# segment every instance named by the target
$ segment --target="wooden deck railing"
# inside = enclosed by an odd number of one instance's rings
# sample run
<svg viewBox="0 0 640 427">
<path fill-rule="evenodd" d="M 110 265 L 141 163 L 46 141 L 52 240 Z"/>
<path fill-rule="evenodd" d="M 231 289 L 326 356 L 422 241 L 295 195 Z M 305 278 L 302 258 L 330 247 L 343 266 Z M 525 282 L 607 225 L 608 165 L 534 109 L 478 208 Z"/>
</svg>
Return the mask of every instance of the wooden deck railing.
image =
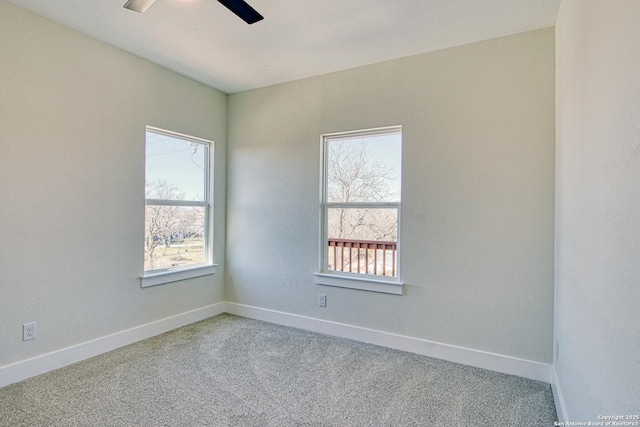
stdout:
<svg viewBox="0 0 640 427">
<path fill-rule="evenodd" d="M 336 239 L 330 238 L 328 241 L 328 264 L 329 270 L 395 277 L 397 266 L 397 243 L 388 241 L 374 241 L 343 239 Z"/>
</svg>

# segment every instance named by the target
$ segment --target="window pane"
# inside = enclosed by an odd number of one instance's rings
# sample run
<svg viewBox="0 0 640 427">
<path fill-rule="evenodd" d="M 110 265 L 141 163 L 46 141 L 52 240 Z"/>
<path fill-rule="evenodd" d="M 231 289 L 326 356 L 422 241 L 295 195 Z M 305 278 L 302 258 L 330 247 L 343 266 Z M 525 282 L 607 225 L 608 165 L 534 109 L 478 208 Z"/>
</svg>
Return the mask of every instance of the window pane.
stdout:
<svg viewBox="0 0 640 427">
<path fill-rule="evenodd" d="M 327 178 L 327 203 L 370 202 L 400 202 L 401 162 L 401 133 L 383 135 L 339 138 L 330 138 L 326 140 L 327 160 L 326 168 Z"/>
<path fill-rule="evenodd" d="M 206 201 L 206 177 L 205 173 L 208 145 L 173 136 L 147 131 L 146 136 L 146 199 L 157 199 Z"/>
<path fill-rule="evenodd" d="M 202 264 L 207 262 L 205 250 L 205 207 L 190 207 L 147 205 L 145 215 L 145 256 L 144 265 L 145 271 L 179 267 L 198 264 Z"/>
<path fill-rule="evenodd" d="M 388 276 L 397 276 L 397 228 L 398 210 L 394 208 L 377 209 L 335 208 L 328 208 L 328 247 L 327 258 L 329 270 Z"/>
</svg>

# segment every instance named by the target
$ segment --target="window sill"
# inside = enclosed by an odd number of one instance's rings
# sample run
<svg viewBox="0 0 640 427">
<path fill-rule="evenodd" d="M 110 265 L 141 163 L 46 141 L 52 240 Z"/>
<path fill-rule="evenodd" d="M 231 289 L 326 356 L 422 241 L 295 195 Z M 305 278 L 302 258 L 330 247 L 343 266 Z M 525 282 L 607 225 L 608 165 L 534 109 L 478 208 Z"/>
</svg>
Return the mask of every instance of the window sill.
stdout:
<svg viewBox="0 0 640 427">
<path fill-rule="evenodd" d="M 198 277 L 215 274 L 217 266 L 217 264 L 209 265 L 176 270 L 155 270 L 146 274 L 140 278 L 142 288 L 154 286 L 177 281 Z"/>
<path fill-rule="evenodd" d="M 357 275 L 340 275 L 329 273 L 314 273 L 316 284 L 320 285 L 340 287 L 368 291 L 399 295 L 403 295 L 403 283 L 393 279 L 380 279 L 373 276 Z"/>
</svg>

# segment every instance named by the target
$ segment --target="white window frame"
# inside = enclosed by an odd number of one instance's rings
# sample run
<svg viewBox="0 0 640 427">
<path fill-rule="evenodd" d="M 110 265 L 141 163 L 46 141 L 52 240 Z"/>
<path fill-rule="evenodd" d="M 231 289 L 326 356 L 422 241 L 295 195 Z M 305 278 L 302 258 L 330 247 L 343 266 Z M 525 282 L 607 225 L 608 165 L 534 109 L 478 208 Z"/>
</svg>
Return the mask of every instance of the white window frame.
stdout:
<svg viewBox="0 0 640 427">
<path fill-rule="evenodd" d="M 403 295 L 403 284 L 400 279 L 401 246 L 400 242 L 401 230 L 401 216 L 402 198 L 399 202 L 381 203 L 377 202 L 365 203 L 360 202 L 354 203 L 327 203 L 328 149 L 327 151 L 328 142 L 335 139 L 380 136 L 394 134 L 399 134 L 402 138 L 402 126 L 389 126 L 362 130 L 325 134 L 321 135 L 320 196 L 320 261 L 319 272 L 314 273 L 314 279 L 316 284 L 399 295 Z M 395 208 L 397 212 L 397 231 L 396 254 L 397 260 L 395 277 L 390 277 L 367 274 L 328 270 L 328 208 L 346 208 Z"/>
<path fill-rule="evenodd" d="M 213 253 L 213 178 L 212 168 L 214 155 L 214 142 L 212 141 L 151 126 L 146 126 L 146 131 L 190 141 L 207 146 L 207 154 L 204 167 L 205 195 L 205 200 L 201 201 L 179 200 L 145 199 L 145 207 L 150 205 L 163 206 L 169 206 L 192 207 L 196 206 L 205 208 L 204 231 L 205 240 L 204 244 L 205 262 L 200 264 L 171 268 L 144 271 L 140 279 L 142 288 L 198 277 L 215 274 L 217 266 L 214 262 Z M 146 153 L 145 155 L 145 176 L 146 174 Z M 146 137 L 145 139 L 145 154 L 146 152 Z"/>
</svg>

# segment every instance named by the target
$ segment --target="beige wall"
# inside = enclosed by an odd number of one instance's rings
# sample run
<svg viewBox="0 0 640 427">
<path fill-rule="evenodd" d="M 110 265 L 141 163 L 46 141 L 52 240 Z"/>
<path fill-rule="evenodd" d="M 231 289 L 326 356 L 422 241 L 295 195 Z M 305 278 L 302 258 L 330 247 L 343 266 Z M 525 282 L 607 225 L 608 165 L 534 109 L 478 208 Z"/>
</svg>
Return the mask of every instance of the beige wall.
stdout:
<svg viewBox="0 0 640 427">
<path fill-rule="evenodd" d="M 556 291 L 555 335 L 559 346 L 559 358 L 554 362 L 569 419 L 573 421 L 598 421 L 598 415 L 638 414 L 640 410 L 640 281 L 640 49 L 640 2 L 633 0 L 563 0 L 557 23 L 557 78 Z"/>
<path fill-rule="evenodd" d="M 144 130 L 148 124 L 216 141 L 215 224 L 217 261 L 224 265 L 226 95 L 169 71 L 0 1 L 0 234 L 3 242 L 0 246 L 0 366 L 39 355 L 223 300 L 223 268 L 216 276 L 143 289 L 138 285 L 143 266 L 144 183 Z M 38 321 L 38 340 L 21 343 L 22 323 Z"/>
<path fill-rule="evenodd" d="M 554 97 L 554 31 L 547 29 L 402 59 L 230 96 L 228 120 L 226 95 L 0 1 L 0 196 L 0 233 L 8 244 L 0 246 L 0 366 L 15 362 L 221 301 L 228 300 L 548 363 L 552 352 Z M 404 296 L 396 296 L 313 285 L 312 275 L 318 268 L 318 210 L 320 134 L 398 124 L 404 128 L 404 173 L 402 235 Z M 225 267 L 225 144 L 229 125 L 227 275 L 222 267 L 215 276 L 141 290 L 144 177 L 144 126 L 148 124 L 216 141 L 216 260 Z M 39 339 L 21 343 L 21 324 L 38 321 Z M 317 293 L 328 294 L 328 308 L 317 308 Z"/>
<path fill-rule="evenodd" d="M 552 361 L 554 170 L 554 30 L 545 29 L 241 93 L 229 96 L 228 208 L 226 300 L 360 326 L 546 363 Z M 313 285 L 313 274 L 319 267 L 319 196 L 320 134 L 359 129 L 402 124 L 404 135 L 403 158 L 402 267 L 405 295 L 399 296 Z M 327 293 L 328 308 L 317 307 L 317 293 Z"/>
</svg>

